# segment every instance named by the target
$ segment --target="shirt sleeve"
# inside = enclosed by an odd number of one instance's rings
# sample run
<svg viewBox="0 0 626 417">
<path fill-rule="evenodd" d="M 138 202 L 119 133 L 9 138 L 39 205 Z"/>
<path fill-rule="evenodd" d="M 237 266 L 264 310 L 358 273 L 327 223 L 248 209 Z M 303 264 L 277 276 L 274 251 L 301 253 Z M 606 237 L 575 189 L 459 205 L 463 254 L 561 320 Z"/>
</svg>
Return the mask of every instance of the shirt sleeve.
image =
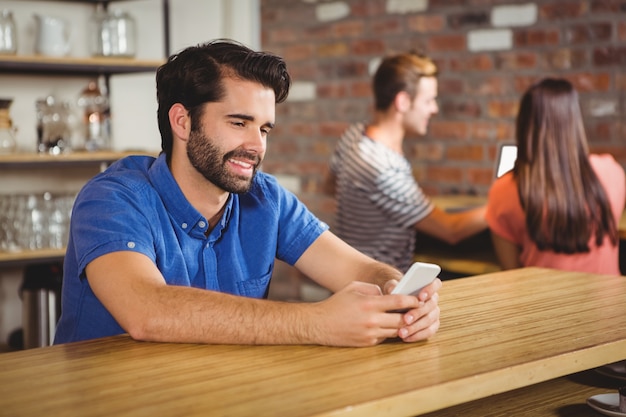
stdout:
<svg viewBox="0 0 626 417">
<path fill-rule="evenodd" d="M 370 196 L 371 201 L 387 216 L 390 221 L 403 227 L 410 227 L 418 222 L 430 214 L 434 207 L 432 203 L 426 196 L 413 178 L 406 175 L 401 170 L 387 170 L 379 175 Z"/>
<path fill-rule="evenodd" d="M 275 178 L 271 176 L 265 176 L 265 180 L 264 185 L 268 191 L 268 196 L 273 195 L 273 199 L 278 215 L 278 229 L 276 257 L 290 265 L 295 264 L 300 257 L 319 236 L 325 231 L 329 229 L 328 225 L 317 218 L 295 195 L 278 184 Z"/>
</svg>

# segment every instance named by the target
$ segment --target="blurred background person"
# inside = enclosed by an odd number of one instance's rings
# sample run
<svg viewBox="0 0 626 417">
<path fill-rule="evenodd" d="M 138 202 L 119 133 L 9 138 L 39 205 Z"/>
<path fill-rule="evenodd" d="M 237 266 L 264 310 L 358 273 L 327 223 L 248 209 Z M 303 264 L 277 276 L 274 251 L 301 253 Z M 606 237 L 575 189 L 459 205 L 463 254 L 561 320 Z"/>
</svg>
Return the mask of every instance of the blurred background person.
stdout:
<svg viewBox="0 0 626 417">
<path fill-rule="evenodd" d="M 413 176 L 411 166 L 403 151 L 403 141 L 406 135 L 426 135 L 430 118 L 438 112 L 437 95 L 437 67 L 430 58 L 412 53 L 402 53 L 384 58 L 373 77 L 373 87 L 375 110 L 371 122 L 367 124 L 356 124 L 349 127 L 339 141 L 330 161 L 330 170 L 326 186 L 327 192 L 335 195 L 337 204 L 336 233 L 349 244 L 375 259 L 394 265 L 402 271 L 406 271 L 413 261 L 417 231 L 430 235 L 452 245 L 487 228 L 484 206 L 455 213 L 448 213 L 435 206 L 423 192 Z"/>
<path fill-rule="evenodd" d="M 498 259 L 504 270 L 525 266 L 539 266 L 567 270 L 620 275 L 617 226 L 625 203 L 626 180 L 624 170 L 610 154 L 590 155 L 577 93 L 568 80 L 547 78 L 530 87 L 522 97 L 516 123 L 517 158 L 513 170 L 496 180 L 489 192 L 487 217 Z"/>
</svg>

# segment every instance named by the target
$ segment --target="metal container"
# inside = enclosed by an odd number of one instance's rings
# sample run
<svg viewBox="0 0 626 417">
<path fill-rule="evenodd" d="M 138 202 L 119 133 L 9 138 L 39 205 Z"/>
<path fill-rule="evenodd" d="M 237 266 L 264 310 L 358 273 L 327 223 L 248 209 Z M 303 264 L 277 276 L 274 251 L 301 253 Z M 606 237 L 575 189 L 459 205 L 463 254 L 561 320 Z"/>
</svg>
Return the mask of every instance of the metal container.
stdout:
<svg viewBox="0 0 626 417">
<path fill-rule="evenodd" d="M 25 269 L 23 282 L 20 291 L 22 302 L 23 348 L 27 349 L 52 345 L 61 309 L 60 302 L 60 297 L 62 281 L 62 264 L 58 263 L 30 265 Z"/>
</svg>

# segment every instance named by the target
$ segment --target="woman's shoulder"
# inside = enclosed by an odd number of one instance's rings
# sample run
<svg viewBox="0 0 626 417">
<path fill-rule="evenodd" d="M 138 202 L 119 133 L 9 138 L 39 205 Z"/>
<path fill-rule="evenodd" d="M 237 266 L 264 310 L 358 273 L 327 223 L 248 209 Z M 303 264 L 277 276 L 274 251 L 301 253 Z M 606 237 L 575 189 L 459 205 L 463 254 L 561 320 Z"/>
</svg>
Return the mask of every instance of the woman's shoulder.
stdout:
<svg viewBox="0 0 626 417">
<path fill-rule="evenodd" d="M 490 193 L 500 193 L 504 191 L 512 189 L 515 190 L 517 189 L 517 184 L 513 175 L 513 171 L 509 171 L 498 178 L 493 182 L 490 188 Z"/>
<path fill-rule="evenodd" d="M 617 175 L 622 177 L 626 175 L 624 169 L 616 160 L 613 155 L 606 153 L 602 154 L 589 154 L 589 160 L 591 165 L 598 175 L 603 175 L 601 174 L 612 176 Z"/>
</svg>

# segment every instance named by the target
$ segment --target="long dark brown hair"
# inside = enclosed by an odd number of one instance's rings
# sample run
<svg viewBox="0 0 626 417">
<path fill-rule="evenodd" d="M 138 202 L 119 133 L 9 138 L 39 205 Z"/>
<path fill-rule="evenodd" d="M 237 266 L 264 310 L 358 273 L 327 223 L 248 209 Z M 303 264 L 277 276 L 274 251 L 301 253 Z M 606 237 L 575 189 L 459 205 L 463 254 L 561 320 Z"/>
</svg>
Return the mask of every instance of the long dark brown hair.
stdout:
<svg viewBox="0 0 626 417">
<path fill-rule="evenodd" d="M 557 253 L 573 254 L 589 251 L 589 239 L 594 235 L 596 245 L 601 246 L 606 235 L 614 246 L 618 240 L 617 229 L 606 193 L 590 164 L 588 146 L 577 93 L 571 83 L 563 79 L 547 78 L 529 88 L 521 100 L 516 126 L 516 136 L 518 151 L 514 171 L 521 203 L 526 215 L 526 226 L 530 236 L 540 250 L 552 250 Z"/>
</svg>

